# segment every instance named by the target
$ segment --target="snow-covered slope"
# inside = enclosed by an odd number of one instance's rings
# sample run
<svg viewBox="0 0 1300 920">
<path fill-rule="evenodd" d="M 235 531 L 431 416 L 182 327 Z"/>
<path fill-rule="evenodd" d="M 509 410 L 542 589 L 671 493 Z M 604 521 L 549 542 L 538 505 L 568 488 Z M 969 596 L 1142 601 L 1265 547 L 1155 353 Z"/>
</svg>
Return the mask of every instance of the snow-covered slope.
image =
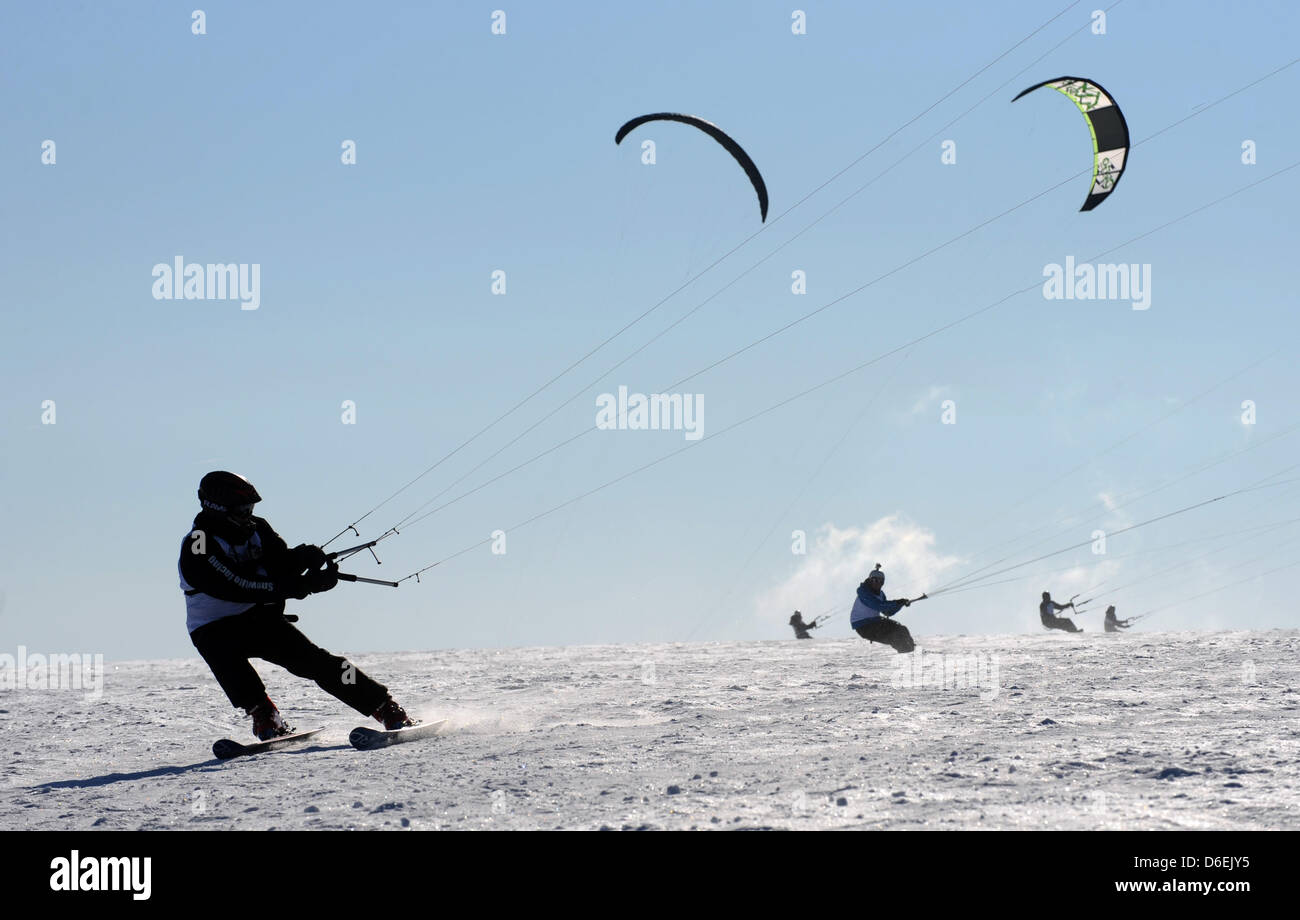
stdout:
<svg viewBox="0 0 1300 920">
<path fill-rule="evenodd" d="M 450 719 L 447 732 L 434 740 L 365 753 L 347 746 L 347 730 L 365 722 L 314 686 L 267 664 L 260 667 L 274 699 L 297 727 L 329 726 L 318 744 L 224 763 L 211 759 L 210 744 L 219 737 L 251 738 L 199 660 L 110 663 L 103 698 L 92 702 L 73 691 L 0 691 L 0 824 L 8 828 L 756 828 L 1300 828 L 1300 632 L 927 637 L 919 662 L 855 638 L 811 641 L 525 649 L 360 655 L 353 658 L 421 717 Z"/>
</svg>

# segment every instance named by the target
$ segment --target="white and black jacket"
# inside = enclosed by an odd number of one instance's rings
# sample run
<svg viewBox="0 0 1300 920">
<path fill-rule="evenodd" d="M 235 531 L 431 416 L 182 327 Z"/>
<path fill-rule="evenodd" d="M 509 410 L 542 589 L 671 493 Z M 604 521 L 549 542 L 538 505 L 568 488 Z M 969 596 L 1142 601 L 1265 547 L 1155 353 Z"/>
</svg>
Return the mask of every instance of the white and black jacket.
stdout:
<svg viewBox="0 0 1300 920">
<path fill-rule="evenodd" d="M 259 604 L 283 603 L 286 598 L 304 595 L 302 573 L 306 565 L 298 547 L 292 550 L 264 519 L 253 517 L 253 530 L 241 532 L 219 515 L 204 510 L 195 518 L 192 530 L 182 542 L 178 566 L 181 586 L 186 598 L 187 628 L 190 632 L 210 622 L 244 612 Z"/>
</svg>

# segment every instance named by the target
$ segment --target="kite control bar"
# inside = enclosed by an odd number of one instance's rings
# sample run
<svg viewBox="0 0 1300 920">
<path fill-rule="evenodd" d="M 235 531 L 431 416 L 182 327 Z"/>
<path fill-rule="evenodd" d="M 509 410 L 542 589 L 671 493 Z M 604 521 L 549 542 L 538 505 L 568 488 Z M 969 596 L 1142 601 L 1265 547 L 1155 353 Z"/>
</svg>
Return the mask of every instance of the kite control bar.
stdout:
<svg viewBox="0 0 1300 920">
<path fill-rule="evenodd" d="M 370 555 L 374 556 L 374 561 L 380 564 L 380 557 L 374 555 L 372 548 L 378 542 L 376 538 L 368 543 L 360 543 L 355 546 L 348 547 L 344 550 L 336 550 L 324 556 L 332 563 L 337 564 L 339 559 L 345 559 L 349 556 L 356 554 L 362 550 L 370 550 Z M 358 581 L 373 585 L 382 585 L 388 587 L 395 587 L 399 585 L 394 581 L 383 581 L 378 578 L 365 578 L 344 572 L 338 572 L 338 581 Z"/>
<path fill-rule="evenodd" d="M 345 559 L 363 550 L 370 550 L 375 559 L 377 564 L 381 564 L 372 548 L 380 541 L 376 539 L 359 545 L 343 549 L 327 554 L 326 558 L 332 563 Z M 398 582 L 374 579 L 345 573 L 337 573 L 338 579 L 342 581 L 366 583 L 394 587 L 398 587 Z"/>
<path fill-rule="evenodd" d="M 399 582 L 381 580 L 358 576 L 351 574 L 341 572 L 336 574 L 340 581 L 356 582 L 394 587 L 395 588 L 399 586 Z"/>
<path fill-rule="evenodd" d="M 332 561 L 346 558 L 354 554 L 363 550 L 371 550 L 374 556 L 372 548 L 380 541 L 377 539 L 359 545 L 343 549 L 327 554 L 326 558 Z"/>
</svg>

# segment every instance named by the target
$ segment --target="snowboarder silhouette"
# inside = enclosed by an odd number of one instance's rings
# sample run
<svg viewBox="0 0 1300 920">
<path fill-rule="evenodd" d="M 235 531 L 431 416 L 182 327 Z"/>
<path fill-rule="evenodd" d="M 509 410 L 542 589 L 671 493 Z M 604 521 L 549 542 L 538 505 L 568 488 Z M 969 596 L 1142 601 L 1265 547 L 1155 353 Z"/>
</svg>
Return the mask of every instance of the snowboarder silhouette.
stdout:
<svg viewBox="0 0 1300 920">
<path fill-rule="evenodd" d="M 1119 632 L 1130 627 L 1132 622 L 1129 619 L 1119 620 L 1116 615 L 1116 607 L 1112 605 L 1105 610 L 1104 628 L 1107 633 Z"/>
<path fill-rule="evenodd" d="M 811 623 L 804 622 L 801 612 L 796 610 L 789 620 L 789 624 L 794 630 L 797 639 L 813 639 L 809 631 L 820 627 L 821 624 L 815 620 Z"/>
<path fill-rule="evenodd" d="M 851 626 L 860 636 L 870 641 L 889 645 L 900 653 L 908 653 L 914 650 L 915 644 L 908 628 L 890 618 L 912 603 L 909 599 L 888 600 L 883 592 L 884 574 L 878 563 L 875 568 L 858 588 L 851 614 Z"/>
<path fill-rule="evenodd" d="M 1056 629 L 1068 632 L 1082 632 L 1083 630 L 1076 626 L 1073 621 L 1068 618 L 1055 616 L 1055 611 L 1075 608 L 1072 601 L 1064 605 L 1057 603 L 1051 599 L 1050 592 L 1043 591 L 1040 606 L 1040 619 L 1044 627 L 1050 629 Z"/>
<path fill-rule="evenodd" d="M 244 477 L 223 470 L 205 474 L 197 491 L 202 508 L 182 544 L 179 561 L 180 583 L 185 595 L 189 636 L 233 705 L 252 716 L 254 734 L 262 741 L 293 732 L 268 696 L 264 684 L 248 659 L 255 657 L 277 664 L 299 677 L 307 678 L 363 715 L 375 717 L 388 731 L 415 724 L 384 687 L 346 661 L 313 644 L 285 615 L 285 600 L 331 590 L 339 582 L 337 566 L 320 547 L 302 544 L 291 549 L 266 521 L 253 515 L 253 506 L 262 498 Z"/>
</svg>

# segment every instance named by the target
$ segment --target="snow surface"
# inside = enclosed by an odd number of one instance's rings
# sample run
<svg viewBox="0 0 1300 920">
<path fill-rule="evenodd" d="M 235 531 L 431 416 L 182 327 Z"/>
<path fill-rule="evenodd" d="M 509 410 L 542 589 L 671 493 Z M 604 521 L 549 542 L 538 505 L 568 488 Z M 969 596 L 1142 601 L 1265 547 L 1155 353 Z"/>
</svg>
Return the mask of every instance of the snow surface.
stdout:
<svg viewBox="0 0 1300 920">
<path fill-rule="evenodd" d="M 199 660 L 110 663 L 103 698 L 92 702 L 76 691 L 0 691 L 0 823 L 8 829 L 687 828 L 1300 828 L 1300 697 L 1295 673 L 1300 631 L 924 637 L 920 687 L 897 670 L 913 658 L 857 639 L 448 651 L 353 656 L 418 716 L 451 720 L 438 738 L 366 753 L 347 746 L 347 731 L 365 721 L 309 683 L 258 662 L 272 696 L 298 728 L 325 725 L 327 732 L 302 747 L 221 763 L 209 748 L 222 735 L 249 742 L 251 735 Z M 998 664 L 998 681 L 941 688 L 935 662 Z"/>
</svg>

